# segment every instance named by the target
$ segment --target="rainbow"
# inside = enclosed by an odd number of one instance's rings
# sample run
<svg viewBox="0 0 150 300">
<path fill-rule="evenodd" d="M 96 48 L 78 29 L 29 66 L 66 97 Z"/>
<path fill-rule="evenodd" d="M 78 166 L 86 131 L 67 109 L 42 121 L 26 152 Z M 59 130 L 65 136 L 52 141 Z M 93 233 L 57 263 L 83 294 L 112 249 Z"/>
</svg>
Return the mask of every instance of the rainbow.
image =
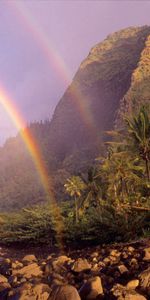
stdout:
<svg viewBox="0 0 150 300">
<path fill-rule="evenodd" d="M 16 127 L 20 132 L 20 134 L 32 158 L 40 178 L 42 184 L 46 193 L 47 199 L 52 206 L 53 208 L 53 216 L 58 220 L 59 220 L 56 225 L 56 230 L 60 237 L 60 231 L 63 226 L 60 211 L 56 203 L 55 198 L 53 192 L 53 186 L 52 181 L 49 175 L 48 174 L 46 167 L 42 158 L 42 153 L 41 155 L 40 149 L 38 145 L 30 131 L 26 126 L 26 123 L 18 109 L 15 105 L 13 100 L 8 94 L 2 86 L 0 86 L 0 103 L 3 107 L 13 122 Z"/>
<path fill-rule="evenodd" d="M 31 34 L 37 44 L 44 54 L 44 56 L 51 69 L 52 66 L 61 79 L 67 87 L 71 82 L 71 76 L 70 72 L 62 58 L 59 54 L 55 47 L 50 39 L 39 25 L 37 21 L 24 4 L 23 1 L 11 1 L 6 3 L 15 11 L 16 16 L 29 33 Z M 83 95 L 77 86 L 73 86 L 75 87 L 71 87 L 71 95 L 73 96 L 74 102 L 84 124 L 88 127 L 89 131 L 93 136 L 97 136 L 97 132 L 98 132 L 93 115 L 88 104 L 87 98 Z"/>
</svg>

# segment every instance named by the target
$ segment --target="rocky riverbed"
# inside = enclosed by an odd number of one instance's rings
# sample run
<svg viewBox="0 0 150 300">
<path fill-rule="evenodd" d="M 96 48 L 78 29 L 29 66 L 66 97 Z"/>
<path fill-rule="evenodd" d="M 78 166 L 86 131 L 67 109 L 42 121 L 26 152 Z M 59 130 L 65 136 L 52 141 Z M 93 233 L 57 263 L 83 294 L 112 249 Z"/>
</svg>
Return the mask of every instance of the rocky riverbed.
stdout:
<svg viewBox="0 0 150 300">
<path fill-rule="evenodd" d="M 40 248 L 43 255 L 28 254 L 21 258 L 21 253 L 15 257 L 14 252 L 11 258 L 11 251 L 7 251 L 2 248 L 0 252 L 0 300 L 87 300 L 102 299 L 135 300 L 141 300 L 150 299 L 150 240 L 127 244 L 120 244 L 94 247 L 81 250 L 63 252 L 58 254 L 54 253 L 44 254 L 44 247 Z"/>
</svg>

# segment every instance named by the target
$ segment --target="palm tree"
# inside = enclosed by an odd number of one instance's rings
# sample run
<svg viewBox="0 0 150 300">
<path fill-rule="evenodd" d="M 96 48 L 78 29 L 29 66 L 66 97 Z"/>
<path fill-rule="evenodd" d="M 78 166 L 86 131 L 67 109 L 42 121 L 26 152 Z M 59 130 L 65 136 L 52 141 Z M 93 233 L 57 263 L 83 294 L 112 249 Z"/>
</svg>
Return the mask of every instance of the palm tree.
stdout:
<svg viewBox="0 0 150 300">
<path fill-rule="evenodd" d="M 67 181 L 65 185 L 64 186 L 67 193 L 72 197 L 74 197 L 75 209 L 75 218 L 77 224 L 79 220 L 78 215 L 78 209 L 79 205 L 78 201 L 81 196 L 81 192 L 86 188 L 86 186 L 82 179 L 78 176 L 72 176 L 71 178 L 67 179 Z"/>
<path fill-rule="evenodd" d="M 111 157 L 106 158 L 101 168 L 104 175 L 107 179 L 108 185 L 108 194 L 109 198 L 113 200 L 113 202 L 117 204 L 118 207 L 124 203 L 129 203 L 132 197 L 137 200 L 138 188 L 141 183 L 142 179 L 141 177 L 143 168 L 139 165 L 139 160 L 136 158 L 130 157 L 127 151 L 123 151 L 119 152 L 112 152 Z"/>
<path fill-rule="evenodd" d="M 86 197 L 82 198 L 82 201 L 80 205 L 80 212 L 82 213 L 87 208 L 90 206 L 99 206 L 102 198 L 102 191 L 100 181 L 100 177 L 99 173 L 97 169 L 93 167 L 91 167 L 88 171 L 88 173 L 87 180 L 84 179 L 84 180 L 86 187 L 85 192 L 85 196 Z"/>
<path fill-rule="evenodd" d="M 128 132 L 133 143 L 134 147 L 138 153 L 141 159 L 145 161 L 145 165 L 147 180 L 150 181 L 150 165 L 149 167 L 150 159 L 150 121 L 148 113 L 145 107 L 143 106 L 140 110 L 140 111 L 136 118 L 136 116 L 134 116 L 132 120 L 126 117 L 125 119 L 127 123 L 128 127 Z"/>
</svg>

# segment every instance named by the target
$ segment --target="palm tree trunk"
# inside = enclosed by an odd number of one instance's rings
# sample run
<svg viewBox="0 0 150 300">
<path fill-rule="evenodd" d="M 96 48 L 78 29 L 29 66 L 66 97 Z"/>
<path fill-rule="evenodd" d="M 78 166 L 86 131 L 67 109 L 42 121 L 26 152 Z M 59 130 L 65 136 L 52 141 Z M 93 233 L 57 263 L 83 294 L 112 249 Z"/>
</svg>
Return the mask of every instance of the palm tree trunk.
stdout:
<svg viewBox="0 0 150 300">
<path fill-rule="evenodd" d="M 75 195 L 75 220 L 76 224 L 77 224 L 79 220 L 78 217 L 78 208 L 77 201 L 77 197 Z"/>
<path fill-rule="evenodd" d="M 150 181 L 150 172 L 149 165 L 149 161 L 146 157 L 146 162 L 145 160 L 146 166 L 146 172 L 148 181 Z"/>
</svg>

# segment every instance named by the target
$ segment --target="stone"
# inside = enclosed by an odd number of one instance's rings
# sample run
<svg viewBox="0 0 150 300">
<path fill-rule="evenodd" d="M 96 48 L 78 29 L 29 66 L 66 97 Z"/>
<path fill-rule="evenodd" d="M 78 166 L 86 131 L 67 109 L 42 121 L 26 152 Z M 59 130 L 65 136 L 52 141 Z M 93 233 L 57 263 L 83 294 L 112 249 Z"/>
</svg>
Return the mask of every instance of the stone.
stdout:
<svg viewBox="0 0 150 300">
<path fill-rule="evenodd" d="M 119 272 L 122 274 L 129 272 L 128 271 L 128 270 L 126 266 L 122 264 L 123 265 L 119 265 L 118 268 Z"/>
<path fill-rule="evenodd" d="M 144 251 L 145 255 L 143 259 L 145 261 L 146 261 L 150 262 L 150 246 L 149 248 L 145 248 Z"/>
<path fill-rule="evenodd" d="M 24 268 L 18 269 L 16 269 L 12 271 L 12 274 L 13 276 L 18 275 L 24 277 L 28 279 L 32 277 L 33 276 L 41 276 L 43 273 L 40 267 L 37 263 L 32 263 L 28 265 L 23 267 Z"/>
<path fill-rule="evenodd" d="M 101 281 L 101 278 L 98 276 L 91 278 L 85 283 L 84 283 L 79 292 L 80 296 L 82 300 L 92 300 L 96 299 L 96 297 L 103 294 L 103 289 Z"/>
<path fill-rule="evenodd" d="M 44 300 L 48 300 L 50 295 L 51 291 L 50 287 L 46 284 L 40 283 L 33 286 L 33 285 L 29 283 L 26 283 L 21 286 L 21 287 L 11 290 L 8 295 L 8 300 Z"/>
<path fill-rule="evenodd" d="M 20 261 L 15 261 L 14 263 L 13 261 L 11 266 L 13 269 L 22 268 L 23 267 L 23 263 L 19 262 Z"/>
<path fill-rule="evenodd" d="M 76 288 L 70 285 L 64 285 L 60 286 L 55 286 L 52 291 L 48 300 L 81 300 L 81 299 Z"/>
<path fill-rule="evenodd" d="M 126 294 L 118 298 L 118 300 L 147 300 L 144 296 L 137 293 L 133 291 L 128 292 L 130 293 L 124 293 Z"/>
<path fill-rule="evenodd" d="M 139 285 L 139 280 L 137 279 L 133 280 L 132 280 L 128 282 L 126 286 L 128 290 L 129 289 L 136 289 Z"/>
<path fill-rule="evenodd" d="M 8 280 L 5 276 L 1 275 L 0 276 L 0 284 L 3 283 L 7 283 L 8 281 Z"/>
<path fill-rule="evenodd" d="M 46 284 L 40 283 L 36 285 L 35 285 L 32 290 L 33 290 L 33 295 L 34 293 L 37 298 L 36 299 L 46 300 L 48 299 L 51 292 L 51 290 L 49 286 Z"/>
<path fill-rule="evenodd" d="M 26 283 L 22 285 L 22 286 L 11 290 L 8 294 L 7 300 L 30 300 L 28 299 L 33 300 L 37 300 L 37 298 L 32 292 L 32 285 L 30 283 Z"/>
<path fill-rule="evenodd" d="M 135 250 L 135 248 L 131 246 L 130 245 L 127 249 L 127 250 L 129 253 L 133 253 Z"/>
<path fill-rule="evenodd" d="M 130 289 L 130 290 L 123 286 L 119 284 L 115 284 L 111 291 L 112 291 L 113 295 L 118 299 L 116 300 L 146 300 L 146 298 L 142 295 L 138 294 L 134 289 Z"/>
<path fill-rule="evenodd" d="M 128 291 L 123 294 L 125 295 L 122 295 L 122 296 L 117 299 L 119 300 L 147 300 L 144 296 L 139 294 L 140 293 L 136 293 L 136 292 L 132 290 L 133 291 Z"/>
<path fill-rule="evenodd" d="M 1 300 L 6 299 L 8 298 L 6 298 L 8 293 L 11 288 L 10 284 L 7 282 L 2 282 L 4 283 L 0 283 L 0 299 L 3 299 Z"/>
<path fill-rule="evenodd" d="M 111 249 L 110 256 L 119 257 L 120 257 L 121 253 L 121 251 L 120 253 L 117 249 L 113 249 L 112 251 Z"/>
<path fill-rule="evenodd" d="M 100 255 L 99 254 L 98 252 L 94 252 L 91 254 L 91 258 L 96 258 Z"/>
<path fill-rule="evenodd" d="M 56 261 L 58 264 L 63 264 L 69 261 L 71 261 L 71 258 L 68 257 L 64 255 L 60 256 L 56 259 Z"/>
<path fill-rule="evenodd" d="M 142 289 L 143 290 L 147 292 L 150 297 L 150 266 L 149 268 L 145 270 L 139 275 L 140 285 L 140 286 Z"/>
<path fill-rule="evenodd" d="M 1 263 L 0 264 L 0 274 L 5 275 L 3 276 L 11 275 L 11 260 L 9 259 L 2 259 Z"/>
<path fill-rule="evenodd" d="M 84 271 L 89 271 L 91 268 L 91 264 L 89 264 L 87 260 L 82 258 L 78 258 L 73 265 L 71 269 L 73 271 L 77 273 Z"/>
<path fill-rule="evenodd" d="M 22 262 L 27 263 L 37 262 L 37 257 L 36 259 L 35 255 L 27 255 L 23 257 Z"/>
</svg>

